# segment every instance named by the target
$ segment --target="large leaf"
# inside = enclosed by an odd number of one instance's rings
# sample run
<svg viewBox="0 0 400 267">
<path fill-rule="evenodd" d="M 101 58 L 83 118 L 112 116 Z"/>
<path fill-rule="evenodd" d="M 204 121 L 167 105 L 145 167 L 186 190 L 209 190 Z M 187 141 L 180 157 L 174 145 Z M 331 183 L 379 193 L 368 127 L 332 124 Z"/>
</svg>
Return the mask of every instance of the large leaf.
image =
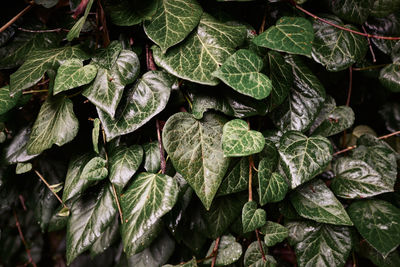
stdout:
<svg viewBox="0 0 400 267">
<path fill-rule="evenodd" d="M 153 47 L 154 57 L 156 63 L 175 76 L 191 81 L 203 84 L 214 85 L 218 84 L 218 80 L 211 75 L 219 66 L 223 64 L 226 60 L 244 40 L 246 32 L 244 26 L 237 26 L 219 22 L 209 15 L 204 12 L 196 31 L 189 35 L 187 39 L 182 43 L 163 54 L 161 49 L 157 47 Z"/>
<path fill-rule="evenodd" d="M 67 227 L 66 250 L 67 264 L 70 264 L 76 256 L 80 254 L 89 248 L 105 231 L 107 227 L 113 220 L 117 212 L 115 201 L 113 197 L 111 186 L 105 186 L 100 193 L 95 197 L 88 199 L 85 197 L 81 197 L 74 202 L 71 209 L 71 216 L 68 221 Z"/>
<path fill-rule="evenodd" d="M 330 2 L 333 13 L 334 13 L 343 19 L 355 23 L 360 24 L 364 23 L 367 19 L 370 13 L 373 6 L 374 0 L 337 0 Z"/>
<path fill-rule="evenodd" d="M 342 157 L 336 161 L 333 167 L 335 175 L 336 175 L 332 182 L 331 187 L 336 196 L 344 198 L 365 198 L 370 197 L 387 192 L 391 192 L 394 191 L 393 186 L 386 184 L 382 176 L 364 161 L 346 157 Z"/>
<path fill-rule="evenodd" d="M 245 156 L 258 153 L 263 149 L 265 144 L 265 140 L 262 134 L 258 131 L 250 130 L 248 124 L 244 121 L 239 119 L 235 119 L 228 122 L 223 126 L 222 145 L 225 156 L 230 157 Z"/>
<path fill-rule="evenodd" d="M 343 267 L 352 248 L 352 241 L 349 227 L 339 226 L 310 222 L 290 222 L 285 225 L 289 230 L 289 241 L 294 247 L 297 258 L 297 262 L 300 267 L 307 266 Z"/>
<path fill-rule="evenodd" d="M 107 8 L 108 13 L 111 18 L 111 22 L 119 26 L 130 26 L 141 23 L 144 20 L 152 18 L 155 14 L 159 5 L 160 1 L 158 0 L 149 0 L 145 1 L 141 0 L 118 0 L 111 3 Z"/>
<path fill-rule="evenodd" d="M 114 216 L 114 218 L 113 222 L 109 225 L 108 226 L 103 233 L 93 244 L 90 248 L 90 253 L 92 257 L 93 257 L 105 252 L 117 239 L 119 236 L 119 220 L 118 216 Z"/>
<path fill-rule="evenodd" d="M 291 194 L 290 199 L 293 206 L 299 214 L 303 217 L 314 220 L 318 222 L 327 223 L 337 225 L 353 225 L 343 206 L 322 180 L 317 180 L 306 184 L 298 188 Z"/>
<path fill-rule="evenodd" d="M 260 230 L 261 233 L 265 235 L 264 237 L 264 241 L 267 246 L 273 246 L 278 243 L 281 242 L 288 237 L 288 229 L 281 225 L 277 223 L 271 222 L 273 221 L 268 221 Z"/>
<path fill-rule="evenodd" d="M 77 46 L 69 47 L 70 46 L 60 48 L 36 50 L 31 52 L 29 56 L 22 66 L 14 73 L 10 77 L 10 89 L 11 95 L 15 95 L 16 93 L 25 89 L 37 83 L 48 70 L 53 70 L 57 68 L 62 61 L 74 58 L 84 60 L 88 58 L 87 54 Z"/>
<path fill-rule="evenodd" d="M 212 114 L 206 114 L 202 120 L 198 121 L 192 115 L 182 112 L 171 116 L 165 124 L 162 136 L 164 147 L 171 159 L 173 164 L 176 169 L 192 187 L 206 208 L 209 209 L 213 199 L 224 176 L 229 164 L 229 158 L 223 157 L 222 142 L 222 132 L 223 126 L 226 120 L 219 116 Z"/>
<path fill-rule="evenodd" d="M 11 97 L 10 95 L 9 86 L 5 86 L 0 88 L 0 115 L 5 113 L 11 109 L 16 105 L 17 105 L 18 101 L 22 94 L 20 92 Z"/>
<path fill-rule="evenodd" d="M 318 79 L 311 71 L 301 60 L 299 57 L 290 56 L 285 59 L 292 66 L 292 70 L 294 77 L 294 83 L 288 96 L 285 101 L 272 112 L 272 119 L 279 129 L 283 131 L 290 130 L 305 131 L 309 128 L 316 117 L 325 99 L 325 90 L 324 88 Z"/>
<path fill-rule="evenodd" d="M 263 60 L 253 52 L 249 50 L 241 49 L 236 52 L 225 61 L 222 66 L 212 73 L 212 75 L 218 78 L 238 92 L 252 97 L 259 100 L 265 98 L 270 94 L 272 87 L 272 83 L 266 75 L 260 72 L 263 67 Z"/>
<path fill-rule="evenodd" d="M 143 155 L 143 150 L 141 146 L 137 145 L 133 145 L 129 147 L 119 146 L 112 150 L 109 156 L 109 177 L 110 181 L 114 184 L 119 191 L 121 191 L 138 169 L 142 161 Z"/>
<path fill-rule="evenodd" d="M 225 235 L 220 238 L 220 241 L 218 247 L 218 253 L 216 257 L 215 264 L 217 266 L 225 266 L 233 263 L 237 261 L 241 257 L 242 253 L 242 247 L 240 243 L 236 242 L 236 240 L 234 236 L 230 235 Z M 213 251 L 215 246 L 216 241 L 213 241 L 206 255 L 210 255 Z M 209 259 L 204 262 L 206 264 L 210 264 L 212 261 L 212 259 Z"/>
<path fill-rule="evenodd" d="M 311 49 L 314 35 L 311 23 L 307 19 L 299 17 L 282 17 L 277 21 L 276 26 L 272 26 L 253 40 L 256 45 L 283 52 L 302 55 L 311 56 Z"/>
<path fill-rule="evenodd" d="M 127 50 L 122 50 L 117 59 L 112 65 L 111 69 L 99 68 L 95 79 L 91 85 L 87 87 L 85 91 L 82 94 L 88 98 L 93 104 L 113 118 L 116 113 L 117 106 L 121 99 L 125 85 L 134 81 L 139 73 L 140 67 L 139 59 L 134 52 Z"/>
<path fill-rule="evenodd" d="M 20 162 L 24 162 L 32 159 L 39 155 L 38 154 L 32 155 L 28 154 L 26 148 L 29 141 L 29 138 L 31 131 L 30 127 L 24 127 L 17 133 L 16 134 L 8 146 L 4 149 L 5 155 L 5 160 L 8 164 L 12 164 Z"/>
<path fill-rule="evenodd" d="M 177 199 L 178 193 L 178 186 L 176 180 L 166 175 L 160 174 L 140 173 L 126 191 L 121 198 L 121 206 L 124 218 L 124 223 L 122 224 L 121 233 L 124 246 L 124 250 L 128 255 L 132 255 L 141 251 L 148 245 L 142 240 L 152 226 L 166 213 L 172 209 Z M 151 242 L 150 239 L 145 242 Z"/>
<path fill-rule="evenodd" d="M 234 193 L 246 190 L 248 188 L 249 168 L 249 157 L 242 157 L 232 164 L 233 166 L 228 169 L 227 173 L 220 186 L 218 190 L 218 196 L 231 194 Z"/>
<path fill-rule="evenodd" d="M 79 123 L 73 111 L 73 105 L 72 101 L 64 96 L 59 96 L 57 97 L 48 97 L 46 101 L 43 103 L 31 132 L 30 139 L 27 145 L 27 150 L 28 154 L 38 154 L 45 150 L 50 148 L 54 144 L 61 146 L 73 140 L 78 133 Z"/>
<path fill-rule="evenodd" d="M 162 0 L 158 8 L 156 13 L 150 21 L 146 21 L 144 25 L 144 30 L 148 37 L 160 47 L 163 53 L 170 47 L 182 41 L 199 23 L 203 10 L 196 0 Z"/>
<path fill-rule="evenodd" d="M 144 74 L 141 79 L 138 80 L 134 86 L 128 89 L 116 111 L 114 119 L 112 118 L 106 113 L 97 108 L 97 110 L 108 140 L 110 140 L 118 136 L 132 132 L 139 128 L 164 109 L 168 101 L 170 94 L 173 81 L 172 77 L 165 73 L 160 71 L 152 71 Z"/>
<path fill-rule="evenodd" d="M 330 71 L 338 71 L 346 69 L 356 62 L 357 62 L 364 58 L 368 48 L 368 43 L 366 38 L 362 36 L 354 34 L 350 32 L 342 30 L 315 19 L 313 26 L 315 33 L 315 37 L 312 49 L 312 55 L 314 60 L 325 66 Z M 334 24 L 343 26 L 352 30 L 358 31 L 358 29 L 350 25 L 344 25 L 341 20 L 334 16 L 326 16 L 323 18 Z"/>
<path fill-rule="evenodd" d="M 385 257 L 400 244 L 400 209 L 385 201 L 381 200 L 360 200 L 352 203 L 348 209 L 348 213 L 355 226 L 362 236 L 364 238 L 378 251 Z"/>
<path fill-rule="evenodd" d="M 396 250 L 392 252 L 388 255 L 384 257 L 375 249 L 367 242 L 360 242 L 356 244 L 355 251 L 362 257 L 368 258 L 372 262 L 377 266 L 384 267 L 395 267 L 400 266 L 400 255 L 398 251 Z"/>
<path fill-rule="evenodd" d="M 281 158 L 281 164 L 290 182 L 290 185 L 292 189 L 307 181 L 309 181 L 324 170 L 332 159 L 332 147 L 330 141 L 324 137 L 318 136 L 308 137 L 299 132 L 292 131 L 288 131 L 281 137 L 278 151 Z"/>
<path fill-rule="evenodd" d="M 242 217 L 243 233 L 245 233 L 253 231 L 259 228 L 265 224 L 266 222 L 266 214 L 265 210 L 261 209 L 257 209 L 257 203 L 254 201 L 248 201 L 243 207 L 242 213 Z"/>
</svg>

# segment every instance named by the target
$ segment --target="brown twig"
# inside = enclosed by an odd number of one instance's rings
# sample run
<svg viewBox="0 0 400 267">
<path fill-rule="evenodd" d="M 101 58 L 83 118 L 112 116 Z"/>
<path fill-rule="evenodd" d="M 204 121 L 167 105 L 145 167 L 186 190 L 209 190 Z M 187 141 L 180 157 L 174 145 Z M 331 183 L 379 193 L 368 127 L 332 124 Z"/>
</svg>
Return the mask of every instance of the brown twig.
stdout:
<svg viewBox="0 0 400 267">
<path fill-rule="evenodd" d="M 252 156 L 250 154 L 249 159 L 249 178 L 248 195 L 249 193 L 248 201 L 252 201 L 253 200 L 252 189 L 252 172 L 254 164 Z"/>
<path fill-rule="evenodd" d="M 49 189 L 58 200 L 64 207 L 65 208 L 69 210 L 69 209 L 57 194 L 58 193 L 55 193 L 49 184 L 40 173 L 36 170 L 33 171 L 37 174 L 37 175 L 42 181 Z"/>
<path fill-rule="evenodd" d="M 116 201 L 119 213 L 121 224 L 123 224 L 124 223 L 123 218 L 122 210 L 120 204 L 116 190 L 114 184 L 112 184 L 113 194 Z"/>
<path fill-rule="evenodd" d="M 24 91 L 23 94 L 25 95 L 26 94 L 37 93 L 48 92 L 48 90 L 46 89 L 42 89 L 44 90 L 36 90 Z"/>
<path fill-rule="evenodd" d="M 147 69 L 152 71 L 156 70 L 156 67 L 153 59 L 152 52 L 150 49 L 148 44 L 146 44 L 146 59 Z"/>
<path fill-rule="evenodd" d="M 162 130 L 160 125 L 160 121 L 158 120 L 156 120 L 156 124 L 157 134 L 158 141 L 160 153 L 161 172 L 163 174 L 167 173 L 166 172 L 166 162 L 164 154 L 164 150 L 161 136 L 161 132 Z"/>
<path fill-rule="evenodd" d="M 267 6 L 264 12 L 264 13 L 263 17 L 262 22 L 259 29 L 259 33 L 260 35 L 263 31 L 264 33 L 266 23 L 267 11 L 268 6 Z"/>
<path fill-rule="evenodd" d="M 266 261 L 265 252 L 264 252 L 261 240 L 259 236 L 259 230 L 257 229 L 254 231 L 256 232 L 256 236 L 259 246 L 263 261 L 265 262 Z"/>
<path fill-rule="evenodd" d="M 16 223 L 16 224 L 19 234 L 21 240 L 24 245 L 28 258 L 29 262 L 27 263 L 30 263 L 35 267 L 37 266 L 33 259 L 31 255 L 30 250 L 26 241 L 23 234 L 17 214 L 16 213 L 14 209 L 13 212 L 14 216 Z"/>
<path fill-rule="evenodd" d="M 372 58 L 372 59 L 375 64 L 376 60 L 375 53 L 374 53 L 371 42 L 369 37 L 367 37 L 368 44 Z M 364 33 L 368 34 L 364 26 L 362 24 L 362 28 L 364 32 Z"/>
<path fill-rule="evenodd" d="M 24 211 L 28 211 L 27 210 L 25 203 L 24 197 L 20 194 L 19 197 L 20 202 L 24 210 Z"/>
<path fill-rule="evenodd" d="M 17 20 L 31 9 L 34 5 L 34 1 L 31 1 L 27 7 L 26 7 L 20 12 L 4 25 L 0 28 L 0 33 L 7 29 L 10 26 Z"/>
<path fill-rule="evenodd" d="M 390 65 L 388 64 L 381 64 L 377 65 L 373 65 L 365 67 L 358 68 L 354 68 L 353 66 L 353 71 L 362 71 L 374 69 L 380 68 Z"/>
<path fill-rule="evenodd" d="M 97 1 L 98 6 L 98 10 L 100 14 L 100 20 L 102 25 L 103 41 L 103 46 L 106 47 L 110 44 L 110 40 L 108 31 L 107 26 L 105 13 L 100 1 L 100 0 Z"/>
<path fill-rule="evenodd" d="M 220 238 L 219 236 L 216 240 L 214 248 L 212 252 L 213 256 L 211 267 L 214 267 L 215 265 L 218 253 L 218 249 L 220 240 Z"/>
<path fill-rule="evenodd" d="M 347 98 L 346 102 L 346 106 L 349 106 L 350 105 L 350 101 L 352 92 L 353 76 L 353 70 L 351 65 L 349 68 L 349 84 Z"/>
<path fill-rule="evenodd" d="M 68 32 L 70 31 L 67 29 L 60 28 L 44 30 L 33 30 L 21 28 L 20 27 L 18 28 L 17 29 L 24 32 L 35 33 L 44 33 L 59 32 L 63 31 Z"/>
</svg>

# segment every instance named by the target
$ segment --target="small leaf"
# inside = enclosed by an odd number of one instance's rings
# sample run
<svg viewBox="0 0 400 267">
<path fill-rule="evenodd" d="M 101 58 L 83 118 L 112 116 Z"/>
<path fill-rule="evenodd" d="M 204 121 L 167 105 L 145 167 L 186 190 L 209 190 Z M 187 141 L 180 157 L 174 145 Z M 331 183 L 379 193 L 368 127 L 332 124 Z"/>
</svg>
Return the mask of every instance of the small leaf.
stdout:
<svg viewBox="0 0 400 267">
<path fill-rule="evenodd" d="M 107 161 L 104 159 L 100 157 L 94 157 L 85 165 L 80 176 L 81 179 L 85 179 L 90 181 L 94 181 L 101 180 L 107 177 L 108 173 L 108 171 L 106 167 Z"/>
<path fill-rule="evenodd" d="M 243 206 L 242 215 L 243 232 L 245 233 L 253 231 L 259 228 L 265 224 L 266 222 L 266 214 L 265 210 L 261 209 L 257 209 L 257 203 L 254 201 L 249 201 Z"/>
<path fill-rule="evenodd" d="M 122 47 L 121 43 L 117 41 L 113 41 L 105 48 L 98 49 L 92 59 L 92 61 L 98 65 L 99 67 L 107 70 L 111 70 L 111 69 L 117 60 L 123 48 Z"/>
<path fill-rule="evenodd" d="M 212 75 L 218 78 L 238 92 L 252 97 L 259 100 L 266 98 L 270 94 L 272 87 L 272 83 L 266 75 L 260 72 L 263 67 L 263 60 L 250 50 L 241 49 L 236 52 L 225 61 L 222 66 L 212 73 Z"/>
<path fill-rule="evenodd" d="M 300 216 L 319 222 L 327 223 L 337 225 L 353 225 L 342 204 L 338 201 L 334 195 L 322 180 L 317 180 L 312 182 L 308 183 L 297 189 L 291 194 L 290 199 L 292 204 Z"/>
<path fill-rule="evenodd" d="M 259 170 L 258 176 L 259 178 L 260 203 L 262 206 L 268 203 L 278 202 L 284 199 L 288 190 L 288 185 L 286 181 L 279 173 L 275 172 L 271 173 L 267 171 L 265 166 L 268 159 L 262 159 L 260 162 L 258 170 Z"/>
<path fill-rule="evenodd" d="M 265 139 L 261 133 L 253 130 L 249 130 L 248 124 L 244 121 L 239 119 L 229 121 L 223 126 L 222 145 L 225 157 L 244 156 L 251 155 L 260 152 L 263 148 L 265 144 Z"/>
<path fill-rule="evenodd" d="M 158 141 L 152 141 L 154 142 L 150 142 L 143 145 L 143 149 L 145 154 L 145 159 L 144 168 L 145 168 L 147 172 L 155 173 L 159 171 L 160 169 L 161 160 L 160 155 L 160 150 L 159 146 Z"/>
<path fill-rule="evenodd" d="M 311 23 L 307 19 L 299 17 L 283 17 L 278 20 L 275 26 L 271 27 L 257 37 L 252 40 L 256 45 L 283 52 L 302 55 L 311 56 L 311 49 L 314 35 Z"/>
<path fill-rule="evenodd" d="M 288 237 L 288 229 L 280 224 L 269 221 L 261 228 L 260 227 L 260 232 L 265 235 L 264 240 L 265 244 L 269 247 L 273 246 L 278 243 L 281 242 Z"/>
<path fill-rule="evenodd" d="M 55 193 L 57 193 L 62 190 L 63 186 L 64 183 L 62 181 L 61 183 L 53 184 L 49 186 L 50 190 L 54 192 Z"/>
<path fill-rule="evenodd" d="M 248 247 L 245 253 L 244 258 L 244 266 L 247 267 L 259 267 L 264 266 L 262 267 L 276 266 L 276 260 L 271 256 L 267 255 L 268 251 L 268 247 L 263 243 L 261 243 L 263 248 L 264 255 L 266 255 L 266 262 L 263 261 L 259 243 L 257 241 L 253 241 Z"/>
<path fill-rule="evenodd" d="M 249 168 L 249 157 L 242 157 L 237 162 L 233 164 L 233 167 L 228 169 L 227 173 L 220 186 L 218 190 L 218 196 L 226 195 L 235 193 L 246 190 L 248 188 Z"/>
<path fill-rule="evenodd" d="M 0 88 L 0 115 L 5 113 L 10 110 L 15 106 L 16 106 L 22 94 L 20 92 L 16 94 L 12 97 L 10 95 L 9 86 L 5 86 Z"/>
<path fill-rule="evenodd" d="M 68 41 L 72 41 L 73 39 L 78 38 L 86 20 L 92 6 L 93 2 L 93 0 L 89 0 L 87 3 L 86 8 L 84 14 L 74 25 L 68 33 L 66 38 L 67 38 Z"/>
<path fill-rule="evenodd" d="M 292 189 L 307 181 L 309 181 L 324 170 L 332 159 L 332 147 L 329 140 L 324 137 L 319 136 L 307 137 L 299 132 L 292 131 L 288 131 L 281 137 L 279 147 L 279 152 L 281 159 L 281 163 L 284 170 L 290 181 L 290 185 Z"/>
<path fill-rule="evenodd" d="M 92 132 L 92 139 L 93 147 L 94 151 L 98 154 L 99 152 L 98 145 L 99 137 L 100 125 L 100 121 L 97 117 L 94 121 L 94 124 Z"/>
<path fill-rule="evenodd" d="M 142 239 L 153 225 L 166 213 L 172 209 L 177 199 L 178 193 L 178 186 L 176 180 L 166 175 L 161 174 L 141 173 L 136 178 L 121 198 L 121 206 L 124 217 L 124 222 L 121 227 L 121 234 L 125 251 L 128 255 L 132 255 L 144 249 L 148 244 L 144 244 Z"/>
<path fill-rule="evenodd" d="M 58 68 L 57 75 L 55 81 L 53 92 L 54 95 L 64 91 L 72 89 L 89 83 L 96 77 L 97 72 L 97 68 L 93 65 L 89 65 L 83 66 L 82 60 L 76 59 L 71 59 L 66 61 Z"/>
<path fill-rule="evenodd" d="M 242 254 L 242 247 L 240 243 L 236 242 L 236 240 L 234 236 L 230 235 L 223 235 L 220 239 L 220 241 L 218 247 L 218 253 L 216 257 L 215 265 L 218 266 L 225 266 L 233 263 L 237 261 L 238 261 Z M 216 241 L 213 241 L 206 255 L 210 255 L 212 253 L 215 246 Z M 204 264 L 211 264 L 212 260 L 213 259 L 209 259 L 205 261 L 204 260 Z"/>
<path fill-rule="evenodd" d="M 61 146 L 73 140 L 78 133 L 79 123 L 73 111 L 73 105 L 72 101 L 64 96 L 60 96 L 56 97 L 48 97 L 41 107 L 37 118 L 33 126 L 29 141 L 27 145 L 27 150 L 28 154 L 38 154 L 49 148 L 54 144 Z"/>
<path fill-rule="evenodd" d="M 400 210 L 388 202 L 381 200 L 360 200 L 352 203 L 348 209 L 348 213 L 355 226 L 362 236 L 364 238 L 378 251 L 385 257 L 391 252 L 400 244 Z"/>
<path fill-rule="evenodd" d="M 355 23 L 360 24 L 364 23 L 367 19 L 370 13 L 373 6 L 374 0 L 334 0 L 336 1 L 330 2 L 333 13 L 334 13 L 343 19 Z"/>
<path fill-rule="evenodd" d="M 17 174 L 21 174 L 29 172 L 31 169 L 32 171 L 32 164 L 30 163 L 19 163 L 16 165 L 16 169 L 15 173 Z"/>
</svg>

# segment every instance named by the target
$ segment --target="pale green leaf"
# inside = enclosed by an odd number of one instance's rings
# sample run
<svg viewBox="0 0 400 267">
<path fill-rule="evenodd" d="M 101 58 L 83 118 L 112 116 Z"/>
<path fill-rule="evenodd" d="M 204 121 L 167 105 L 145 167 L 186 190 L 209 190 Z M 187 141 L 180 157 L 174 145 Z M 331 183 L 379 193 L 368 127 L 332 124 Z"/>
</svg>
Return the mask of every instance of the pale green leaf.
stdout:
<svg viewBox="0 0 400 267">
<path fill-rule="evenodd" d="M 16 169 L 15 173 L 17 174 L 21 174 L 29 172 L 31 169 L 32 171 L 32 164 L 30 163 L 19 163 L 21 162 L 17 163 L 16 168 Z"/>
<path fill-rule="evenodd" d="M 92 61 L 98 65 L 99 67 L 104 69 L 111 70 L 113 66 L 117 60 L 119 56 L 119 55 L 123 48 L 121 43 L 117 41 L 113 41 L 105 48 L 103 48 L 96 50 L 96 54 L 93 56 Z"/>
<path fill-rule="evenodd" d="M 257 203 L 254 201 L 248 201 L 243 207 L 242 214 L 242 218 L 243 232 L 245 233 L 253 231 L 259 228 L 265 224 L 266 222 L 266 214 L 265 210 L 261 209 L 257 209 Z"/>
<path fill-rule="evenodd" d="M 94 152 L 95 151 L 98 155 L 99 151 L 98 144 L 99 140 L 100 122 L 100 121 L 97 117 L 94 121 L 94 125 L 92 131 L 92 140 Z"/>
<path fill-rule="evenodd" d="M 10 110 L 15 106 L 17 105 L 18 101 L 22 94 L 21 93 L 21 92 L 16 93 L 14 96 L 10 96 L 9 86 L 5 86 L 0 88 L 0 115 L 5 113 Z"/>
<path fill-rule="evenodd" d="M 237 261 L 238 261 L 242 254 L 242 247 L 240 243 L 236 242 L 236 240 L 234 236 L 230 235 L 223 235 L 220 239 L 218 247 L 218 253 L 216 257 L 215 264 L 215 266 L 225 266 L 233 263 Z M 215 241 L 213 241 L 207 253 L 207 256 L 211 254 L 215 246 Z M 213 259 L 209 259 L 204 262 L 204 264 L 211 264 L 212 260 Z"/>
<path fill-rule="evenodd" d="M 278 243 L 281 242 L 288 237 L 288 233 L 289 233 L 287 228 L 277 223 L 270 221 L 268 221 L 264 226 L 260 228 L 260 232 L 265 235 L 264 237 L 264 241 L 265 243 L 268 247 L 273 246 Z"/>
<path fill-rule="evenodd" d="M 143 144 L 143 148 L 145 156 L 144 168 L 145 168 L 147 172 L 157 173 L 160 169 L 161 159 L 160 154 L 160 150 L 158 141 L 154 141 L 147 143 Z"/>
</svg>

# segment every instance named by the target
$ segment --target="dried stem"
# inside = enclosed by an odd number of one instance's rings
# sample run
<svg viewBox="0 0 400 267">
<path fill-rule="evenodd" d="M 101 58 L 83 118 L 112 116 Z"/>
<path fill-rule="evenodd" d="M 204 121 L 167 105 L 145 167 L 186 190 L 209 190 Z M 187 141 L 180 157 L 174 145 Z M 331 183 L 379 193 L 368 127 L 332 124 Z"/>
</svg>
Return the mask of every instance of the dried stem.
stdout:
<svg viewBox="0 0 400 267">
<path fill-rule="evenodd" d="M 44 89 L 40 90 L 36 90 L 24 91 L 23 94 L 25 95 L 26 94 L 37 93 L 48 92 L 48 90 L 47 89 Z"/>
<path fill-rule="evenodd" d="M 263 17 L 262 22 L 259 29 L 259 33 L 260 35 L 263 31 L 264 33 L 266 22 L 267 13 L 268 9 L 267 10 L 268 6 L 267 6 L 264 12 L 264 13 Z"/>
<path fill-rule="evenodd" d="M 27 263 L 30 263 L 35 267 L 37 266 L 35 262 L 34 262 L 30 252 L 30 250 L 27 244 L 23 234 L 22 231 L 18 217 L 14 209 L 13 212 L 14 216 L 16 223 L 16 224 L 19 234 L 21 240 L 24 245 L 28 258 L 29 262 Z"/>
<path fill-rule="evenodd" d="M 372 59 L 375 64 L 376 60 L 375 53 L 374 53 L 371 42 L 369 37 L 367 37 L 368 44 L 372 58 Z M 368 34 L 364 26 L 362 24 L 362 28 L 364 32 L 364 33 Z"/>
<path fill-rule="evenodd" d="M 248 195 L 249 193 L 248 201 L 252 201 L 253 200 L 252 189 L 252 172 L 254 164 L 252 156 L 250 154 L 249 159 L 249 178 Z"/>
<path fill-rule="evenodd" d="M 112 184 L 113 194 L 116 201 L 119 213 L 121 224 L 123 224 L 124 223 L 123 218 L 122 210 L 120 204 L 116 190 L 114 184 Z"/>
<path fill-rule="evenodd" d="M 4 25 L 0 28 L 0 33 L 7 29 L 10 26 L 17 20 L 32 8 L 34 4 L 34 1 L 31 1 L 27 7 L 26 7 L 14 17 Z"/>
<path fill-rule="evenodd" d="M 57 32 L 66 31 L 64 32 L 69 32 L 69 30 L 67 29 L 60 28 L 44 30 L 34 30 L 26 29 L 18 27 L 17 29 L 24 32 L 35 33 L 44 33 Z"/>
<path fill-rule="evenodd" d="M 263 261 L 265 262 L 266 260 L 265 253 L 263 249 L 262 243 L 259 235 L 259 230 L 257 229 L 255 230 L 257 239 L 259 246 Z"/>
<path fill-rule="evenodd" d="M 40 173 L 36 170 L 33 171 L 37 174 L 37 175 L 42 181 L 49 189 L 58 200 L 64 207 L 65 208 L 69 210 L 69 209 L 57 194 L 58 193 L 55 193 L 49 184 Z"/>
<path fill-rule="evenodd" d="M 100 19 L 102 27 L 103 42 L 103 46 L 106 47 L 110 44 L 110 40 L 108 31 L 107 26 L 105 13 L 100 0 L 97 1 L 98 6 L 98 10 L 100 17 Z"/>
<path fill-rule="evenodd" d="M 19 197 L 19 199 L 24 210 L 24 211 L 28 211 L 27 210 L 25 203 L 24 197 L 20 194 Z"/>
<path fill-rule="evenodd" d="M 162 143 L 161 132 L 162 130 L 160 125 L 160 121 L 158 120 L 156 120 L 156 124 L 157 134 L 158 141 L 160 153 L 161 172 L 163 174 L 167 173 L 166 172 L 166 162 L 164 154 L 163 144 Z"/>
<path fill-rule="evenodd" d="M 352 67 L 353 71 L 363 71 L 368 70 L 381 68 L 390 65 L 388 64 L 381 64 L 377 65 L 373 65 L 365 67 L 357 68 Z"/>
<path fill-rule="evenodd" d="M 214 248 L 212 253 L 213 255 L 213 257 L 211 267 L 214 267 L 216 262 L 216 259 L 218 254 L 218 250 L 220 239 L 220 238 L 219 236 L 216 240 Z"/>
<path fill-rule="evenodd" d="M 353 76 L 353 69 L 351 65 L 349 68 L 349 82 L 348 93 L 347 97 L 346 106 L 349 106 L 350 105 L 350 101 L 352 92 Z"/>
</svg>

